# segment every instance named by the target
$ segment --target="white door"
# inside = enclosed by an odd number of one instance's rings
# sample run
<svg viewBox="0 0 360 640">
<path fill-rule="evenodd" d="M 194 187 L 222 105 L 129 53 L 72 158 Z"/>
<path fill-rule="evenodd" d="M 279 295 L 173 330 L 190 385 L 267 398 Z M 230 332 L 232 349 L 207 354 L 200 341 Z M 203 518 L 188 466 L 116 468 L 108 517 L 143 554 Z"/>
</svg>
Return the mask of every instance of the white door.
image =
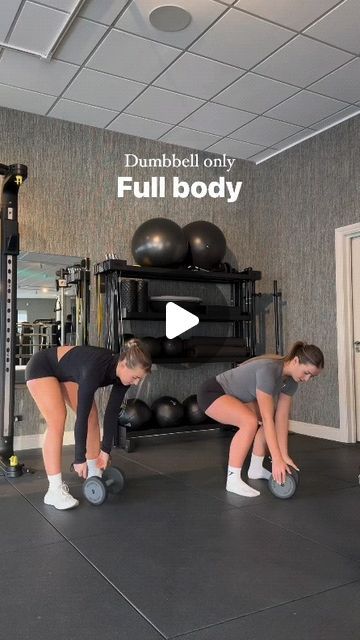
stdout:
<svg viewBox="0 0 360 640">
<path fill-rule="evenodd" d="M 357 434 L 357 440 L 360 441 L 360 236 L 352 238 L 351 246 L 352 280 L 353 317 L 354 357 L 355 391 L 356 412 Z"/>
</svg>

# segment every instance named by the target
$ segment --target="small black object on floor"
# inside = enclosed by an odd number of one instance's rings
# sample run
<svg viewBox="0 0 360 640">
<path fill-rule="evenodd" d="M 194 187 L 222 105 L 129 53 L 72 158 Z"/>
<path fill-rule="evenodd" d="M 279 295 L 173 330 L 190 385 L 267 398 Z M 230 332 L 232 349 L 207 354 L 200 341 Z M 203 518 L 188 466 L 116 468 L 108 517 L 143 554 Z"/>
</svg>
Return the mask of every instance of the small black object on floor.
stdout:
<svg viewBox="0 0 360 640">
<path fill-rule="evenodd" d="M 178 441 L 145 444 L 129 455 L 120 450 L 113 452 L 113 463 L 126 474 L 126 485 L 120 493 L 111 496 L 96 510 L 82 496 L 82 481 L 69 472 L 63 473 L 73 495 L 81 501 L 78 508 L 63 512 L 43 504 L 46 481 L 39 452 L 22 452 L 21 458 L 38 472 L 13 479 L 0 479 L 2 578 L 1 623 L 3 636 L 41 640 L 100 639 L 158 640 L 175 637 L 179 640 L 262 640 L 269 637 L 279 640 L 353 640 L 358 637 L 360 622 L 359 598 L 360 594 L 360 488 L 358 482 L 360 447 L 291 435 L 291 454 L 301 470 L 301 484 L 292 500 L 278 500 L 269 492 L 266 481 L 249 481 L 262 492 L 259 497 L 248 499 L 224 491 L 229 438 L 203 433 Z M 63 468 L 68 470 L 74 449 L 69 447 L 64 456 Z"/>
</svg>

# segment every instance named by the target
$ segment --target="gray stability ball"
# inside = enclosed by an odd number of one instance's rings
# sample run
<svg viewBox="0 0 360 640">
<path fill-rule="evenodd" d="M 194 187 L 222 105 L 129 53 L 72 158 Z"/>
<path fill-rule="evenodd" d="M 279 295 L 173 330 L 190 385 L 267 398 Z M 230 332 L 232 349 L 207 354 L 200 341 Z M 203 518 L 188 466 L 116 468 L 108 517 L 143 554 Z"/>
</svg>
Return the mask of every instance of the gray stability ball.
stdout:
<svg viewBox="0 0 360 640">
<path fill-rule="evenodd" d="M 132 253 L 136 263 L 142 266 L 155 267 L 166 267 L 174 265 L 181 264 L 184 260 L 188 250 L 188 244 L 184 233 L 180 226 L 171 220 L 159 217 L 148 220 L 139 226 L 135 232 L 132 241 Z"/>
</svg>

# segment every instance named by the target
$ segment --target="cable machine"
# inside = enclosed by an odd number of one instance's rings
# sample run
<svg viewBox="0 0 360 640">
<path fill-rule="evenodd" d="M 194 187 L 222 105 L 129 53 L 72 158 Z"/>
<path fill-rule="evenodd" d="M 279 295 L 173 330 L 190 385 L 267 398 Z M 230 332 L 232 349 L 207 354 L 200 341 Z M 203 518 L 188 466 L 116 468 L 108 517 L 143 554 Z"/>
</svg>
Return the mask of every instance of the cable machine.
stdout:
<svg viewBox="0 0 360 640">
<path fill-rule="evenodd" d="M 0 188 L 1 198 L 0 221 L 0 460 L 6 463 L 13 454 L 14 419 L 14 393 L 16 342 L 16 329 L 17 257 L 19 253 L 18 208 L 18 193 L 19 189 L 27 177 L 27 166 L 20 164 L 8 165 L 0 164 Z"/>
</svg>

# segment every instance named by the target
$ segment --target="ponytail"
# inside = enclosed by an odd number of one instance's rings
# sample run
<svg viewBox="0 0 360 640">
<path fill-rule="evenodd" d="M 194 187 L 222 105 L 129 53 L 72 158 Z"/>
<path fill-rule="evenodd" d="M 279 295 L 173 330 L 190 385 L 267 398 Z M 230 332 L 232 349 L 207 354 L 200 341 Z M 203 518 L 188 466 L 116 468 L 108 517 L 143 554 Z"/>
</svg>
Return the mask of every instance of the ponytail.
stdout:
<svg viewBox="0 0 360 640">
<path fill-rule="evenodd" d="M 324 369 L 324 356 L 321 350 L 317 346 L 300 341 L 296 341 L 287 355 L 283 358 L 285 362 L 289 362 L 296 357 L 298 357 L 300 364 L 311 364 L 320 369 Z"/>
<path fill-rule="evenodd" d="M 134 369 L 138 367 L 144 369 L 146 373 L 149 373 L 151 370 L 152 363 L 150 354 L 146 346 L 140 340 L 136 338 L 132 338 L 125 343 L 120 352 L 119 362 L 125 360 L 126 364 L 130 369 Z"/>
</svg>

